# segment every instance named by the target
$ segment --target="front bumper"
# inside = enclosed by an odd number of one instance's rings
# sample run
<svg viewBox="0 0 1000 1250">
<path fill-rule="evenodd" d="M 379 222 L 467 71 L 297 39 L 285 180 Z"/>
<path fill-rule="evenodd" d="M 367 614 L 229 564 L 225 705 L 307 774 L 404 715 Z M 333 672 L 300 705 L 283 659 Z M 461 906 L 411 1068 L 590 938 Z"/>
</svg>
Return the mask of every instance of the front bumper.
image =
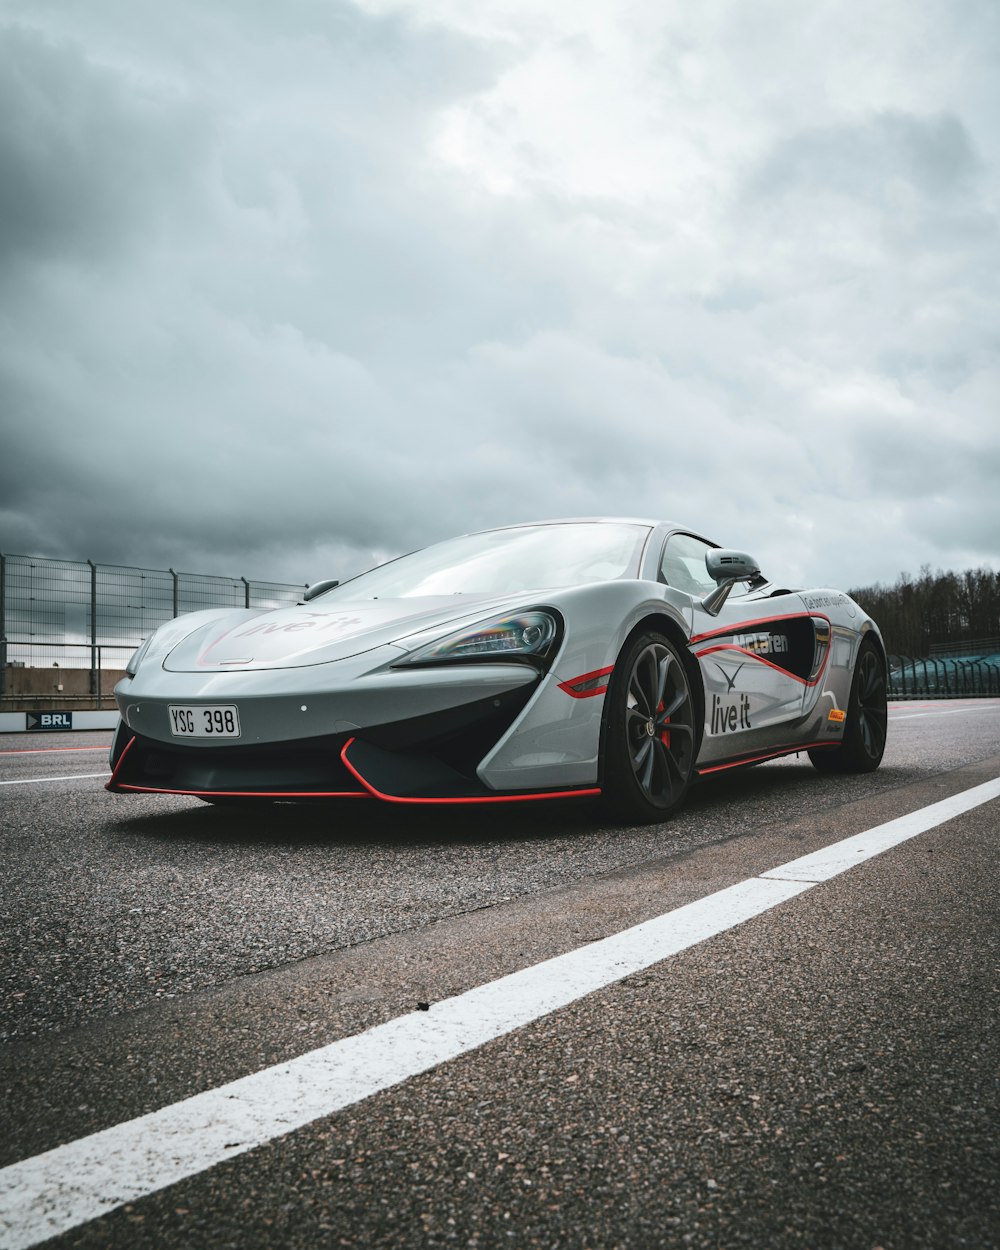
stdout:
<svg viewBox="0 0 1000 1250">
<path fill-rule="evenodd" d="M 298 738 L 275 736 L 274 741 L 261 741 L 268 705 L 280 722 L 281 705 L 231 696 L 239 705 L 241 725 L 254 725 L 253 740 L 237 743 L 176 740 L 139 731 L 136 721 L 150 722 L 161 728 L 167 725 L 167 700 L 138 697 L 132 686 L 116 692 L 130 723 L 121 722 L 112 746 L 110 792 L 190 795 L 203 798 L 294 799 L 370 797 L 399 802 L 485 802 L 581 793 L 577 788 L 553 791 L 551 787 L 498 793 L 480 781 L 476 767 L 509 730 L 537 690 L 540 676 L 522 667 L 507 677 L 508 690 L 495 677 L 487 677 L 488 695 L 418 715 L 361 727 L 336 717 L 336 731 Z M 213 693 L 220 700 L 226 697 L 215 685 Z M 310 695 L 310 708 L 318 697 Z"/>
</svg>

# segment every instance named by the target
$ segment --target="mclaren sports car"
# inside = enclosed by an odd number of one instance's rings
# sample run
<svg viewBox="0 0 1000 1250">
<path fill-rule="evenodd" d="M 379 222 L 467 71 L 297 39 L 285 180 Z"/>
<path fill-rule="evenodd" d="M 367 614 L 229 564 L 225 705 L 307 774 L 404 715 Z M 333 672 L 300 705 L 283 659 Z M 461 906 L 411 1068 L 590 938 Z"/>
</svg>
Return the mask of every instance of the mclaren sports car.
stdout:
<svg viewBox="0 0 1000 1250">
<path fill-rule="evenodd" d="M 413 804 L 485 803 L 600 796 L 626 821 L 659 821 L 679 806 L 693 781 L 719 771 L 804 751 L 821 772 L 866 772 L 878 768 L 886 740 L 886 654 L 877 625 L 848 595 L 831 588 L 789 590 L 768 580 L 755 559 L 675 524 L 637 519 L 584 519 L 511 526 L 449 540 L 384 564 L 343 583 L 327 581 L 309 587 L 299 605 L 271 610 L 208 609 L 178 617 L 155 631 L 137 650 L 115 692 L 121 717 L 111 751 L 111 792 L 186 795 L 217 803 L 336 798 Z"/>
</svg>

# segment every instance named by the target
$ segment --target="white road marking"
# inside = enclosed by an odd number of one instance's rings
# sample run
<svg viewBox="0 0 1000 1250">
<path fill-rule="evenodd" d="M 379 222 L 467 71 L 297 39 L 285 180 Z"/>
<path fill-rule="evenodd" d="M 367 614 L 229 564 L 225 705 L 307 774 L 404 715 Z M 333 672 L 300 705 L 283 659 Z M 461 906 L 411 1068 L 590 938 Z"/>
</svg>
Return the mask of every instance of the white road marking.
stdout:
<svg viewBox="0 0 1000 1250">
<path fill-rule="evenodd" d="M 997 711 L 996 705 L 984 705 L 950 709 L 943 709 L 899 715 L 894 715 L 890 718 L 892 723 L 902 720 L 922 717 L 950 715 L 981 711 Z"/>
<path fill-rule="evenodd" d="M 800 881 L 812 884 L 827 880 L 911 838 L 972 809 L 1000 795 L 1000 779 L 983 784 L 838 842 L 761 874 L 762 878 L 772 880 Z"/>
<path fill-rule="evenodd" d="M 1000 796 L 999 778 L 780 866 L 619 933 L 371 1029 L 0 1170 L 0 1244 L 8 1250 L 22 1250 L 254 1148 L 457 1057 L 759 915 L 902 842 Z"/>
<path fill-rule="evenodd" d="M 78 779 L 108 778 L 111 772 L 107 771 L 95 774 L 76 774 L 63 776 L 17 779 L 0 781 L 0 785 L 26 785 Z"/>
</svg>

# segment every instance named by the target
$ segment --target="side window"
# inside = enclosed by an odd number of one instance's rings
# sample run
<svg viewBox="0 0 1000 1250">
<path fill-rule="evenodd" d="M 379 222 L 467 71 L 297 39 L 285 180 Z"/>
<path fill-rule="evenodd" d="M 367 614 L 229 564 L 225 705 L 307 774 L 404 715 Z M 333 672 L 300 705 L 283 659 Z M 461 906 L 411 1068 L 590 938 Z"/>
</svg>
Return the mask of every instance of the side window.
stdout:
<svg viewBox="0 0 1000 1250">
<path fill-rule="evenodd" d="M 670 536 L 666 542 L 660 568 L 661 577 L 669 586 L 700 598 L 715 589 L 716 583 L 709 575 L 706 566 L 706 553 L 712 549 L 711 545 L 691 535 L 676 533 Z"/>
</svg>

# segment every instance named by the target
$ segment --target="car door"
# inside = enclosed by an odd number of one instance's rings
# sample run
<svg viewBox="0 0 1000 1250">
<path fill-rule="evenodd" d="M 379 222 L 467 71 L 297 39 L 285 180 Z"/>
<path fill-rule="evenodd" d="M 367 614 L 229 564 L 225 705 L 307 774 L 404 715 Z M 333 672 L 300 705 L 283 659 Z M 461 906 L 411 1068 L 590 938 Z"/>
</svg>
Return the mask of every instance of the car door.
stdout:
<svg viewBox="0 0 1000 1250">
<path fill-rule="evenodd" d="M 704 600 L 717 585 L 706 569 L 705 556 L 713 545 L 694 535 L 674 532 L 666 541 L 661 564 L 662 580 L 693 596 L 693 627 L 689 647 L 700 668 L 705 698 L 704 734 L 698 761 L 699 767 L 795 745 L 795 726 L 811 703 L 816 681 L 829 653 L 830 623 L 810 613 L 798 595 L 785 592 L 773 596 L 736 587 L 716 615 L 704 607 Z"/>
</svg>

